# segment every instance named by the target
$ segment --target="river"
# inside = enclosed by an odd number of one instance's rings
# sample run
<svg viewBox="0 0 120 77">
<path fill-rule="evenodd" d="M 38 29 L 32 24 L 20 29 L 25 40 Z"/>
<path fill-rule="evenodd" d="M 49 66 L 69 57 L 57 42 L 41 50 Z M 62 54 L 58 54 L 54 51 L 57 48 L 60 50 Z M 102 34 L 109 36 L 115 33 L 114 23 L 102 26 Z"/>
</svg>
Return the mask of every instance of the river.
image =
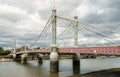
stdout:
<svg viewBox="0 0 120 77">
<path fill-rule="evenodd" d="M 73 75 L 72 68 L 72 60 L 70 59 L 62 59 L 61 61 L 60 59 L 59 66 L 59 70 L 60 70 L 58 74 L 54 73 L 50 73 L 49 70 L 49 60 L 44 60 L 44 63 L 41 65 L 38 64 L 37 61 L 28 61 L 28 63 L 26 64 L 22 64 L 14 62 L 0 62 L 0 77 L 65 77 Z M 89 73 L 90 72 L 97 71 L 105 69 L 116 68 L 120 68 L 120 58 L 107 58 L 105 59 L 81 59 L 81 64 L 80 62 L 81 68 L 81 74 Z"/>
</svg>

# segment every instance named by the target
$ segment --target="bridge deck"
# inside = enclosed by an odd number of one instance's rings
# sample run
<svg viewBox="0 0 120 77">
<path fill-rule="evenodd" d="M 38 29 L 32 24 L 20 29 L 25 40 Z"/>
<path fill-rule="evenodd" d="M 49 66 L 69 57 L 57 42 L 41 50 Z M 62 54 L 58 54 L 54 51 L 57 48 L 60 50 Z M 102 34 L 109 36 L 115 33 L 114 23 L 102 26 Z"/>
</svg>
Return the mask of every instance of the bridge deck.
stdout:
<svg viewBox="0 0 120 77">
<path fill-rule="evenodd" d="M 75 48 L 58 48 L 58 51 L 61 53 L 81 53 L 94 54 L 104 54 L 108 55 L 106 54 L 113 55 L 120 55 L 120 46 L 116 46 L 112 47 L 91 47 L 77 48 L 79 47 Z M 30 53 L 50 53 L 51 51 L 51 49 L 50 48 L 46 49 L 32 50 L 34 51 L 30 50 L 19 52 L 15 53 L 17 54 Z"/>
</svg>

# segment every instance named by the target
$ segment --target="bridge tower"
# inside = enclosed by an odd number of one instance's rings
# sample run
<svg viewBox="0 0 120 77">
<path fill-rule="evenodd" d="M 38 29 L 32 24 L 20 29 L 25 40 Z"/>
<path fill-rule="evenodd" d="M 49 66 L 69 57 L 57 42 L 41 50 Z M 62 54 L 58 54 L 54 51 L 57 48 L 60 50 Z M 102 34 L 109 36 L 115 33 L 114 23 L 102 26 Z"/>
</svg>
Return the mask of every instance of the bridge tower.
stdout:
<svg viewBox="0 0 120 77">
<path fill-rule="evenodd" d="M 75 53 L 73 56 L 73 71 L 74 73 L 78 73 L 79 75 L 80 71 L 80 54 L 79 53 Z M 78 16 L 74 16 L 74 21 L 75 19 L 74 26 L 74 46 L 77 47 L 78 47 Z"/>
<path fill-rule="evenodd" d="M 78 16 L 74 16 L 74 21 L 75 19 L 74 26 L 74 46 L 77 47 L 78 47 Z"/>
<path fill-rule="evenodd" d="M 59 57 L 57 49 L 56 40 L 56 9 L 54 9 L 56 8 L 52 9 L 52 18 L 51 22 L 52 26 L 52 47 L 51 45 L 52 49 L 51 47 L 50 61 L 50 72 L 58 72 L 59 70 Z"/>
</svg>

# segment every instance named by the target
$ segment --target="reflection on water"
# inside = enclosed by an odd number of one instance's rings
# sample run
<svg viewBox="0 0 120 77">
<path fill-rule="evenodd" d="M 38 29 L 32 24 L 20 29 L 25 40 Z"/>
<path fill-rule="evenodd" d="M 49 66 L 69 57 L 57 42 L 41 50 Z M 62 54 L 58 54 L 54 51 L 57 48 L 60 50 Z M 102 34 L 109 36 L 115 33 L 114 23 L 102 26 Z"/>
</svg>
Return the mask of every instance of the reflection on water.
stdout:
<svg viewBox="0 0 120 77">
<path fill-rule="evenodd" d="M 60 60 L 59 64 L 60 66 L 60 71 L 57 75 L 57 73 L 50 73 L 49 70 L 49 60 L 45 60 L 43 64 L 41 65 L 38 64 L 37 61 L 29 61 L 28 64 L 23 64 L 12 62 L 1 62 L 0 65 L 0 77 L 64 77 L 73 75 L 72 68 L 72 60 L 68 59 L 64 60 Z M 96 71 L 104 69 L 115 68 L 119 68 L 120 66 L 120 58 L 112 58 L 108 59 L 82 59 L 81 62 L 81 71 L 82 75 L 84 73 L 93 72 L 91 71 Z"/>
</svg>

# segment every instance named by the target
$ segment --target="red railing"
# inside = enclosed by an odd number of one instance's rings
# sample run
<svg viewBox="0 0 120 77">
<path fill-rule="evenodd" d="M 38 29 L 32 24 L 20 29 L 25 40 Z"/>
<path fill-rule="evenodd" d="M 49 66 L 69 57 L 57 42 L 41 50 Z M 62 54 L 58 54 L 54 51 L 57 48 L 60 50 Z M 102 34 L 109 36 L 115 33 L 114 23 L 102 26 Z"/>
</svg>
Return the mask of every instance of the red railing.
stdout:
<svg viewBox="0 0 120 77">
<path fill-rule="evenodd" d="M 95 54 L 107 54 L 120 55 L 120 46 L 112 46 L 110 47 L 89 47 L 79 48 L 81 47 L 73 48 L 58 48 L 58 51 L 61 53 L 82 53 Z M 46 49 L 33 50 L 29 50 L 25 52 L 24 51 L 22 52 L 18 52 L 15 54 L 29 53 L 38 53 L 43 52 L 43 53 L 47 52 L 47 53 L 51 51 L 52 50 L 48 48 Z"/>
</svg>

